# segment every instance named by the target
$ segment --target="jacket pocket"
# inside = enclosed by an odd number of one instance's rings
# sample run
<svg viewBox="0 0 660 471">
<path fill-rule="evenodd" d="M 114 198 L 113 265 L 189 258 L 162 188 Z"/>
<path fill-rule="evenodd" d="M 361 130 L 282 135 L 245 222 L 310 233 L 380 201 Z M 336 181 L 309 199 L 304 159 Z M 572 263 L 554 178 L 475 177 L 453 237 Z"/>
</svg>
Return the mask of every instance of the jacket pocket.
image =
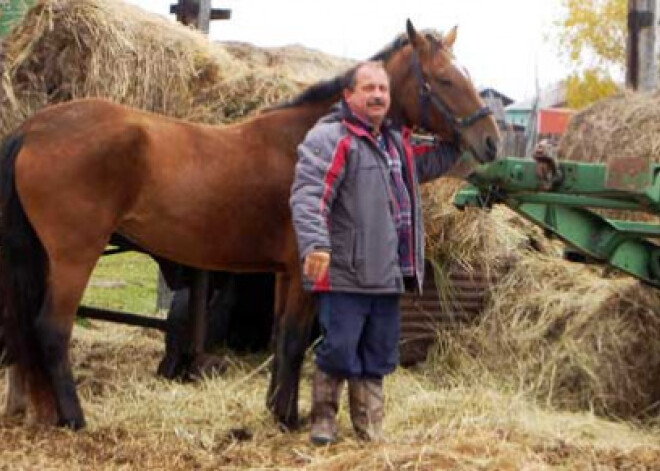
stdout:
<svg viewBox="0 0 660 471">
<path fill-rule="evenodd" d="M 355 271 L 354 259 L 355 235 L 355 230 L 351 229 L 347 229 L 336 233 L 331 236 L 333 241 L 332 246 L 331 264 L 343 271 Z"/>
<path fill-rule="evenodd" d="M 394 280 L 397 273 L 397 241 L 396 237 L 387 237 L 386 234 L 368 234 L 364 231 L 358 230 L 355 235 L 354 266 L 357 279 L 361 286 L 366 287 L 386 287 L 394 284 Z"/>
</svg>

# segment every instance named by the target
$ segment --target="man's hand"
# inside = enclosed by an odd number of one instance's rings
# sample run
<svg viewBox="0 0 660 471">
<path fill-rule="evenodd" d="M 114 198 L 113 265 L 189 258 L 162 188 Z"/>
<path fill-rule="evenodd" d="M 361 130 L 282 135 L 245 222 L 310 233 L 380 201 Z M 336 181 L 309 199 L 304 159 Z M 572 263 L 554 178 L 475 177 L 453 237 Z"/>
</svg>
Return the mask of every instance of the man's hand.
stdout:
<svg viewBox="0 0 660 471">
<path fill-rule="evenodd" d="M 549 190 L 562 179 L 561 171 L 559 165 L 555 152 L 554 146 L 546 140 L 542 140 L 537 145 L 533 154 L 533 158 L 536 162 L 536 174 L 541 183 L 541 190 Z"/>
<path fill-rule="evenodd" d="M 320 280 L 325 276 L 330 264 L 330 253 L 325 250 L 316 250 L 311 252 L 305 257 L 303 270 L 304 274 L 316 282 Z"/>
</svg>

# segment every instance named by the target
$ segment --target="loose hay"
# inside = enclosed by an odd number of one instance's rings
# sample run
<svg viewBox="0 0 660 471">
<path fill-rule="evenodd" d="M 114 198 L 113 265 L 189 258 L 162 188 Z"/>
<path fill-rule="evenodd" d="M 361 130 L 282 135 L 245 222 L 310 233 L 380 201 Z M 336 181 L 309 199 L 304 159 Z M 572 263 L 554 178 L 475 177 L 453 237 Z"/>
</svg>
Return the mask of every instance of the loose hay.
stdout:
<svg viewBox="0 0 660 471">
<path fill-rule="evenodd" d="M 427 255 L 437 263 L 444 266 L 459 265 L 469 270 L 480 269 L 504 273 L 512 263 L 530 250 L 556 254 L 555 246 L 543 236 L 542 231 L 504 206 L 497 205 L 488 211 L 477 208 L 467 208 L 461 211 L 453 205 L 454 196 L 467 184 L 463 181 L 451 178 L 441 178 L 422 187 Z"/>
<path fill-rule="evenodd" d="M 566 469 L 614 469 L 619 466 L 651 467 L 660 460 L 660 448 L 654 431 L 608 422 L 588 414 L 553 413 L 543 410 L 519 395 L 500 392 L 487 385 L 445 388 L 427 369 L 415 371 L 400 370 L 386 380 L 387 396 L 385 430 L 389 441 L 381 445 L 362 444 L 353 438 L 344 395 L 340 420 L 341 441 L 334 447 L 315 447 L 309 444 L 307 428 L 283 435 L 263 406 L 268 380 L 266 357 L 232 357 L 228 374 L 196 384 L 182 384 L 157 379 L 154 374 L 163 341 L 146 330 L 93 322 L 92 328 L 77 328 L 74 332 L 73 360 L 89 428 L 78 433 L 47 427 L 26 427 L 15 421 L 0 420 L 0 466 L 9 469 L 90 469 L 109 470 L 132 469 L 207 469 L 212 470 L 265 469 L 353 470 L 396 469 L 420 469 L 424 470 L 545 469 L 563 465 Z M 301 399 L 303 415 L 309 411 L 311 368 L 309 360 L 304 367 Z M 101 378 L 102 384 L 94 386 L 90 378 Z"/>
<path fill-rule="evenodd" d="M 627 276 L 609 277 L 603 269 L 580 265 L 540 255 L 522 258 L 514 268 L 501 279 L 479 324 L 457 328 L 451 333 L 443 333 L 445 350 L 440 353 L 439 368 L 449 367 L 453 375 L 464 380 L 479 381 L 485 378 L 532 395 L 549 406 L 580 410 L 589 410 L 615 417 L 646 419 L 655 417 L 660 399 L 660 321 L 658 314 L 660 292 Z"/>
</svg>

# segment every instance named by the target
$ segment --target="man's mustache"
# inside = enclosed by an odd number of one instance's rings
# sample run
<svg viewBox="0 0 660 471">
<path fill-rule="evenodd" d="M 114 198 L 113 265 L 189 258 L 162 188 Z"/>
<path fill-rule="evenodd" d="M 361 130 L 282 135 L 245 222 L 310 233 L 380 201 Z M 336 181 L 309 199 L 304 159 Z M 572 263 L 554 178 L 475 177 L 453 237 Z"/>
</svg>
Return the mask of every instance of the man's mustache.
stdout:
<svg viewBox="0 0 660 471">
<path fill-rule="evenodd" d="M 380 106 L 384 106 L 386 105 L 385 100 L 379 97 L 374 97 L 376 98 L 372 98 L 367 101 L 367 106 L 375 106 L 373 105 Z"/>
</svg>

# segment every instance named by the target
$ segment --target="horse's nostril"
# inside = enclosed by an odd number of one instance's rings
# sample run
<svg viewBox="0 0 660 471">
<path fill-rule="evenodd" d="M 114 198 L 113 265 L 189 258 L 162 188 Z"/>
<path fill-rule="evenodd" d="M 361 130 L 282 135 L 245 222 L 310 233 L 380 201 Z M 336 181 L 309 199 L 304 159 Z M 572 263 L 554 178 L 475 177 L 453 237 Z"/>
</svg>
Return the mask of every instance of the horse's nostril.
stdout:
<svg viewBox="0 0 660 471">
<path fill-rule="evenodd" d="M 486 145 L 486 153 L 489 158 L 489 160 L 493 160 L 496 158 L 498 150 L 494 139 L 490 136 L 488 136 L 485 141 Z"/>
<path fill-rule="evenodd" d="M 497 149 L 497 147 L 495 143 L 493 138 L 490 136 L 489 135 L 486 139 L 486 145 L 489 151 L 495 153 L 496 153 Z"/>
</svg>

